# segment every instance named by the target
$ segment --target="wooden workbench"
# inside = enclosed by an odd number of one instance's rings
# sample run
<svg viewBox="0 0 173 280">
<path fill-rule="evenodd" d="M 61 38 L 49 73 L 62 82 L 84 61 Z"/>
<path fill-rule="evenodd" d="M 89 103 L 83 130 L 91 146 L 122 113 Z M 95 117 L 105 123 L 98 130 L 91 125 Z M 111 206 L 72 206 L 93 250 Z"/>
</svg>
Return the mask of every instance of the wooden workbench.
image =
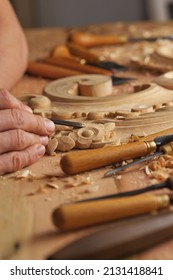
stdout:
<svg viewBox="0 0 173 280">
<path fill-rule="evenodd" d="M 43 188 L 49 178 L 43 178 L 31 181 L 25 180 L 17 180 L 13 178 L 9 178 L 1 179 L 0 186 L 0 258 L 8 259 L 44 259 L 51 253 L 83 235 L 93 231 L 97 230 L 97 227 L 65 233 L 60 233 L 54 226 L 51 219 L 51 215 L 54 208 L 65 202 L 91 196 L 97 196 L 117 192 L 120 187 L 122 191 L 132 188 L 140 188 L 147 185 L 148 180 L 145 174 L 141 171 L 134 171 L 123 176 L 121 181 L 118 183 L 112 178 L 102 179 L 102 175 L 108 168 L 104 168 L 87 173 L 91 175 L 96 185 L 100 187 L 96 193 L 88 193 L 86 185 L 72 188 L 64 188 L 64 177 L 59 165 L 60 153 L 56 157 L 46 156 L 30 167 L 28 168 L 39 177 L 43 174 L 48 173 L 56 176 L 59 189 Z M 34 60 L 48 55 L 53 47 L 58 44 L 64 44 L 71 29 L 56 28 L 54 29 L 38 29 L 26 30 L 26 35 L 30 50 L 30 60 Z M 142 31 L 149 32 L 150 27 L 154 29 L 156 36 L 160 32 L 165 35 L 173 27 L 172 23 L 159 24 L 146 22 L 146 23 L 131 24 L 115 23 L 92 26 L 81 28 L 84 30 L 89 30 L 93 32 L 112 33 L 116 32 L 118 34 L 124 33 L 139 36 Z M 42 78 L 38 78 L 25 75 L 14 88 L 12 92 L 15 96 L 41 94 L 44 87 L 49 81 Z M 173 239 L 148 250 L 129 257 L 135 259 L 173 259 Z M 128 75 L 138 75 L 139 80 L 132 83 L 137 83 L 140 81 L 147 82 L 151 80 L 154 75 L 143 72 L 139 72 L 131 71 Z M 128 63 L 129 57 L 123 49 L 118 45 L 119 53 L 119 61 L 125 64 Z M 117 92 L 127 91 L 131 90 L 132 84 L 117 87 Z M 109 50 L 113 53 L 115 47 L 111 46 Z M 103 47 L 101 51 L 106 51 Z M 124 46 L 125 50 L 128 46 Z M 122 58 L 120 54 L 124 54 Z"/>
</svg>

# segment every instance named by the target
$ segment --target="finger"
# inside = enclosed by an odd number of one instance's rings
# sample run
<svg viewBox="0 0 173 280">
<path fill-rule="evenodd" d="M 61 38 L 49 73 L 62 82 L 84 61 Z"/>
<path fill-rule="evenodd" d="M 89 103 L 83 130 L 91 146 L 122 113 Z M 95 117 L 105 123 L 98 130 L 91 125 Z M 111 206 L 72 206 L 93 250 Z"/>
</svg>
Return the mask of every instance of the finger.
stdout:
<svg viewBox="0 0 173 280">
<path fill-rule="evenodd" d="M 35 162 L 44 155 L 45 151 L 45 147 L 43 145 L 39 144 L 34 144 L 36 145 L 31 146 L 26 149 L 22 151 L 12 152 L 1 155 L 0 156 L 0 175 L 2 175 L 6 173 L 13 172 L 20 170 L 24 167 L 30 165 Z"/>
<path fill-rule="evenodd" d="M 18 151 L 23 150 L 30 146 L 37 143 L 40 144 L 47 145 L 48 143 L 48 137 L 46 136 L 39 136 L 35 134 L 26 132 L 22 130 L 18 129 L 14 130 L 11 130 L 3 132 L 0 133 L 0 154 L 2 154 L 11 151 Z"/>
<path fill-rule="evenodd" d="M 8 90 L 4 89 L 0 89 L 0 101 L 1 99 L 0 106 L 0 110 L 4 109 L 8 109 L 17 108 L 23 110 L 25 110 L 31 113 L 32 113 L 32 109 L 29 107 L 25 105 L 20 101 L 9 93 Z"/>
<path fill-rule="evenodd" d="M 53 122 L 40 116 L 34 115 L 26 111 L 17 109 L 9 109 L 5 110 L 0 110 L 0 132 L 9 130 L 14 129 L 21 129 L 25 131 L 40 135 L 48 135 L 54 132 L 55 126 Z"/>
</svg>

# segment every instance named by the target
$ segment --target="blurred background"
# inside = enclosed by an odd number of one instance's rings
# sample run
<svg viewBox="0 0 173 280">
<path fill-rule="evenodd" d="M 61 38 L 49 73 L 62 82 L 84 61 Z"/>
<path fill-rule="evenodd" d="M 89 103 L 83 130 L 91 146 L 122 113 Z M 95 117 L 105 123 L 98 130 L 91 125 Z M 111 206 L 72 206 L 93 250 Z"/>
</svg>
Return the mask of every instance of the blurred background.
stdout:
<svg viewBox="0 0 173 280">
<path fill-rule="evenodd" d="M 156 20 L 166 20 L 173 17 L 173 0 L 21 0 L 10 0 L 22 25 L 26 28 L 47 27 L 58 27 L 62 26 L 66 27 L 71 26 L 79 26 L 99 23 L 103 23 L 119 21 L 133 21 Z"/>
</svg>

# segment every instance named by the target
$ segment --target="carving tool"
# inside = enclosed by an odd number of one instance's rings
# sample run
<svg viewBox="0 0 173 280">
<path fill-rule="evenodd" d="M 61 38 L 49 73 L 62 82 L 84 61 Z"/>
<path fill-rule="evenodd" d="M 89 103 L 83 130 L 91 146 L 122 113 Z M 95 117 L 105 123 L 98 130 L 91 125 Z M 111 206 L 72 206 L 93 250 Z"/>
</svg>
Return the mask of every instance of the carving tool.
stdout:
<svg viewBox="0 0 173 280">
<path fill-rule="evenodd" d="M 124 144 L 116 146 L 109 146 L 101 148 L 91 150 L 75 151 L 73 153 L 69 153 L 62 156 L 60 163 L 62 170 L 66 173 L 72 175 L 83 171 L 87 171 L 92 169 L 101 167 L 125 160 L 137 158 L 148 155 L 148 154 L 153 153 L 160 147 L 162 140 L 162 145 L 168 143 L 172 140 L 172 136 L 168 135 L 165 139 L 165 135 L 169 133 L 173 133 L 173 129 L 168 129 L 155 134 L 149 135 L 147 137 L 143 137 L 140 141 L 127 144 Z M 163 138 L 157 137 L 159 136 L 163 136 Z"/>
<path fill-rule="evenodd" d="M 59 207 L 54 210 L 52 215 L 53 223 L 61 230 L 73 230 L 78 228 L 87 227 L 93 225 L 100 224 L 128 217 L 135 216 L 165 208 L 168 208 L 170 204 L 170 200 L 169 195 L 160 195 L 146 194 L 142 194 L 137 197 L 133 196 L 121 198 L 116 198 L 108 199 L 93 201 L 81 202 L 74 204 L 63 205 Z"/>
<path fill-rule="evenodd" d="M 158 152 L 155 153 L 144 158 L 139 159 L 134 161 L 133 162 L 123 166 L 116 168 L 112 170 L 110 170 L 104 174 L 104 177 L 109 177 L 115 175 L 120 172 L 130 167 L 143 162 L 147 161 L 151 159 L 159 156 L 165 154 L 172 155 L 173 153 L 173 142 L 171 142 L 167 144 L 160 147 Z"/>
<path fill-rule="evenodd" d="M 95 65 L 101 68 L 104 68 L 110 70 L 115 70 L 122 71 L 127 70 L 127 67 L 116 63 L 111 61 L 106 61 L 104 56 L 103 55 L 99 56 L 93 53 L 85 48 L 82 47 L 77 44 L 71 43 L 67 43 L 67 46 L 72 54 L 85 60 L 87 64 Z M 83 63 L 85 62 L 82 59 Z"/>
<path fill-rule="evenodd" d="M 50 260 L 70 260 L 74 259 L 79 260 L 86 259 L 84 260 L 114 259 L 118 259 L 127 258 L 128 256 L 151 247 L 160 243 L 161 242 L 166 241 L 173 236 L 173 216 L 172 212 L 167 211 L 166 213 L 158 213 L 154 215 L 145 215 L 138 217 L 129 218 L 121 221 L 117 221 L 113 223 L 108 223 L 95 231 L 95 232 L 81 238 L 72 242 L 61 249 L 55 252 L 47 258 Z"/>
<path fill-rule="evenodd" d="M 32 74 L 46 78 L 51 79 L 56 79 L 61 78 L 78 75 L 81 75 L 82 73 L 78 71 L 72 70 L 70 70 L 66 68 L 54 66 L 39 62 L 29 62 L 26 72 L 30 74 Z"/>
<path fill-rule="evenodd" d="M 76 64 L 76 69 L 78 69 L 78 70 L 74 70 L 70 69 L 66 67 L 51 65 L 46 63 L 40 62 L 30 62 L 28 65 L 27 69 L 27 73 L 32 74 L 46 78 L 51 79 L 55 79 L 72 76 L 80 75 L 84 74 L 84 70 L 83 72 L 81 72 L 81 68 L 79 72 L 79 65 L 76 63 L 75 62 L 71 68 L 75 69 L 74 68 L 75 64 Z M 100 69 L 103 74 L 103 70 L 104 72 L 104 74 L 111 77 L 113 85 L 118 85 L 123 84 L 131 80 L 135 80 L 135 78 L 125 77 L 117 77 L 113 75 L 111 71 Z M 72 66 L 72 63 L 70 63 L 71 64 Z"/>
<path fill-rule="evenodd" d="M 84 202 L 98 200 L 107 199 L 118 198 L 132 196 L 139 195 L 144 193 L 153 191 L 158 190 L 164 189 L 164 188 L 168 189 L 172 191 L 173 189 L 173 180 L 172 178 L 168 178 L 166 181 L 143 188 L 119 193 L 108 195 L 103 196 L 99 197 L 96 197 L 80 200 L 79 203 Z"/>
<path fill-rule="evenodd" d="M 76 128 L 81 128 L 86 126 L 83 124 L 84 123 L 69 121 L 64 120 L 60 120 L 53 118 L 49 118 L 53 123 L 54 121 L 54 124 L 64 125 L 68 126 L 72 126 Z"/>
<path fill-rule="evenodd" d="M 97 46 L 112 45 L 123 44 L 127 43 L 145 41 L 153 42 L 159 39 L 166 40 L 173 40 L 173 35 L 162 36 L 146 37 L 138 37 L 140 38 L 129 37 L 125 35 L 118 36 L 114 35 L 99 35 L 83 32 L 74 32 L 70 34 L 69 41 L 84 47 L 92 47 Z"/>
</svg>

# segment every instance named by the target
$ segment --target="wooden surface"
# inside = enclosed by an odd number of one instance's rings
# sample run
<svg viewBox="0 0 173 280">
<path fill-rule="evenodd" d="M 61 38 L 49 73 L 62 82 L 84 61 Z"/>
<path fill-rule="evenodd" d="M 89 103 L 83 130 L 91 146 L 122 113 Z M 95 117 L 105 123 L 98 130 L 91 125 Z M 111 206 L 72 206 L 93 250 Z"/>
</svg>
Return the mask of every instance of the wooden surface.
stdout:
<svg viewBox="0 0 173 280">
<path fill-rule="evenodd" d="M 95 227 L 64 233 L 59 232 L 53 225 L 51 217 L 53 210 L 60 205 L 64 203 L 80 199 L 114 193 L 119 191 L 141 188 L 150 184 L 150 180 L 146 176 L 143 170 L 136 170 L 124 174 L 121 179 L 116 181 L 112 178 L 102 178 L 103 174 L 110 168 L 108 167 L 93 171 L 84 173 L 91 175 L 94 185 L 98 185 L 98 191 L 89 193 L 87 184 L 75 187 L 66 187 L 65 177 L 59 165 L 61 153 L 53 157 L 46 156 L 36 163 L 27 169 L 31 170 L 38 178 L 33 180 L 22 179 L 18 179 L 8 176 L 0 179 L 0 234 L 1 238 L 0 245 L 0 258 L 8 259 L 44 259 L 52 253 L 74 240 L 91 232 L 95 231 L 104 226 Z M 30 50 L 30 61 L 47 56 L 55 45 L 65 43 L 70 29 L 54 28 L 56 29 L 40 29 L 26 30 L 26 34 Z M 136 36 L 141 34 L 141 30 L 148 32 L 152 28 L 155 35 L 165 34 L 169 33 L 173 25 L 172 23 L 163 24 L 147 23 L 132 24 L 112 23 L 112 24 L 84 27 L 84 28 L 96 33 L 102 32 L 103 33 L 107 32 L 121 34 L 121 32 L 128 33 Z M 16 96 L 41 94 L 44 87 L 49 81 L 42 78 L 37 78 L 25 75 L 17 84 L 11 92 Z M 150 249 L 128 257 L 134 259 L 173 259 L 173 239 Z M 155 75 L 147 72 L 139 72 L 130 68 L 129 73 L 120 73 L 121 76 L 125 75 L 137 76 L 138 80 L 132 82 L 124 85 L 118 86 L 114 89 L 117 94 L 124 92 L 131 93 L 134 85 L 151 81 Z M 125 64 L 128 64 L 131 54 L 129 53 L 127 44 L 124 46 L 110 46 L 110 52 L 114 59 Z M 50 181 L 50 178 L 42 178 L 46 173 L 55 177 L 55 181 L 60 188 L 54 189 L 46 186 L 46 183 Z M 108 49 L 103 47 L 93 49 L 93 52 L 99 52 L 108 53 Z M 134 46 L 129 46 L 130 49 L 134 54 L 136 51 Z M 71 180 L 75 180 L 73 176 Z"/>
</svg>

